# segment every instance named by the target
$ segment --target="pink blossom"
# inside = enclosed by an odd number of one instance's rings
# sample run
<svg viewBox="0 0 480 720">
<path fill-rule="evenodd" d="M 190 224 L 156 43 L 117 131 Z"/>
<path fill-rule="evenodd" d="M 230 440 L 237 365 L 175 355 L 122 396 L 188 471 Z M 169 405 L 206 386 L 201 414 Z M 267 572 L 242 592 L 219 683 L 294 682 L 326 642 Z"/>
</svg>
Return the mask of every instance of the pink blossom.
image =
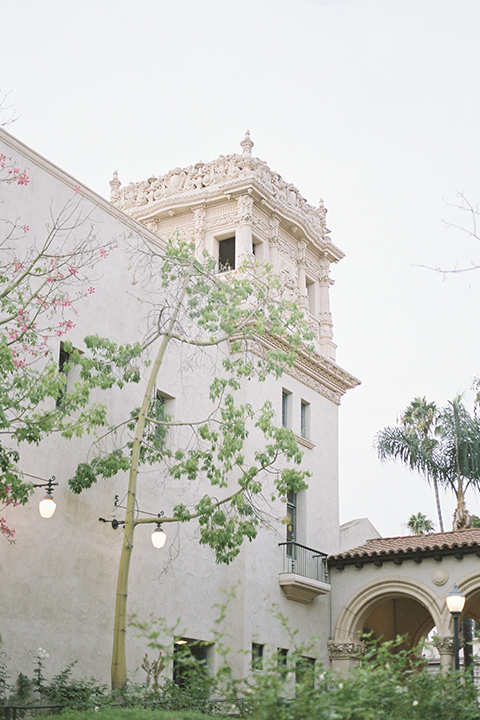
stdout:
<svg viewBox="0 0 480 720">
<path fill-rule="evenodd" d="M 28 225 L 23 225 L 22 228 L 25 234 L 26 233 L 30 230 L 30 229 Z"/>
<path fill-rule="evenodd" d="M 25 172 L 24 172 L 17 178 L 18 185 L 27 185 L 30 181 L 29 177 L 27 176 Z"/>
<path fill-rule="evenodd" d="M 108 253 L 106 249 L 102 247 L 99 251 L 102 258 L 106 258 L 108 254 Z"/>
<path fill-rule="evenodd" d="M 91 286 L 88 289 L 88 293 L 91 294 L 95 293 L 95 288 Z"/>
<path fill-rule="evenodd" d="M 80 191 L 81 189 L 79 185 L 74 185 L 73 190 L 74 188 L 75 193 L 81 192 Z"/>
<path fill-rule="evenodd" d="M 70 266 L 69 265 L 68 270 L 70 274 L 75 276 L 79 273 L 78 268 L 72 267 L 74 266 Z"/>
</svg>

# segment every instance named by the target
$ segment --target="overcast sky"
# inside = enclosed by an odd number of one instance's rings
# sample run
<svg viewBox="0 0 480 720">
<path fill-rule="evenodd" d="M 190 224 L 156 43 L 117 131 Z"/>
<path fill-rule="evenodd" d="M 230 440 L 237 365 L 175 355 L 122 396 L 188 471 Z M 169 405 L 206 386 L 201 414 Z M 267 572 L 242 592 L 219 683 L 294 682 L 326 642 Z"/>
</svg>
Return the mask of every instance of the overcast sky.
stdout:
<svg viewBox="0 0 480 720">
<path fill-rule="evenodd" d="M 2 5 L 1 87 L 20 116 L 7 130 L 105 197 L 115 168 L 124 183 L 237 151 L 247 127 L 255 144 L 254 153 L 296 186 L 312 205 L 323 197 L 333 240 L 347 255 L 331 272 L 336 282 L 331 292 L 338 363 L 362 380 L 362 385 L 345 396 L 340 411 L 340 492 L 342 521 L 367 516 L 384 536 L 402 534 L 410 514 L 421 511 L 436 522 L 433 492 L 416 476 L 393 464 L 380 464 L 373 448 L 375 432 L 394 421 L 414 396 L 424 395 L 442 405 L 462 391 L 471 409 L 470 384 L 480 369 L 480 271 L 445 276 L 419 266 L 458 268 L 480 261 L 478 244 L 459 231 L 446 228 L 442 220 L 466 225 L 468 217 L 445 206 L 461 192 L 474 204 L 480 201 L 480 101 L 479 0 L 135 0 L 84 0 L 75 4 L 59 0 L 19 0 Z M 450 528 L 454 497 L 442 498 L 446 528 Z M 471 492 L 467 500 L 471 511 L 480 514 L 479 496 Z"/>
</svg>

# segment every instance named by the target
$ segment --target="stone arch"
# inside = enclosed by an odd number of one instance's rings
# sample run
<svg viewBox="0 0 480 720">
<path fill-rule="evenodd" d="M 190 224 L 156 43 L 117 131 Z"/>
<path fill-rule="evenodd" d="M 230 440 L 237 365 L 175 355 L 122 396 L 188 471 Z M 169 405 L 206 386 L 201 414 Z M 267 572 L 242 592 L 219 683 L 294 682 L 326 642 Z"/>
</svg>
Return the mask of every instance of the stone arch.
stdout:
<svg viewBox="0 0 480 720">
<path fill-rule="evenodd" d="M 449 626 L 449 622 L 445 623 L 445 616 L 442 605 L 443 600 L 435 592 L 422 582 L 400 576 L 392 576 L 369 582 L 353 594 L 340 613 L 335 627 L 333 641 L 337 643 L 354 643 L 359 641 L 367 620 L 375 610 L 388 600 L 403 599 L 417 604 L 424 609 L 418 625 L 411 639 L 412 643 L 418 643 L 432 627 L 436 626 L 442 634 Z"/>
</svg>

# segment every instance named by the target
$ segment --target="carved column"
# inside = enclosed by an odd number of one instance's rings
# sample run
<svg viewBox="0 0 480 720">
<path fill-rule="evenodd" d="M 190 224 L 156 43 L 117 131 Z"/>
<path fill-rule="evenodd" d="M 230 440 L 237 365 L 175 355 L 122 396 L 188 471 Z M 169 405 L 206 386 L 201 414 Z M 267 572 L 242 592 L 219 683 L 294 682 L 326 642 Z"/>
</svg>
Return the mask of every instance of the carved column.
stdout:
<svg viewBox="0 0 480 720">
<path fill-rule="evenodd" d="M 195 253 L 198 258 L 201 259 L 205 245 L 206 215 L 206 209 L 204 205 L 201 205 L 193 208 L 194 220 L 194 237 Z"/>
<path fill-rule="evenodd" d="M 435 640 L 435 647 L 439 653 L 440 657 L 440 667 L 442 673 L 446 673 L 449 669 L 453 667 L 454 661 L 454 639 L 450 636 L 438 637 Z"/>
<path fill-rule="evenodd" d="M 253 212 L 253 198 L 249 194 L 238 196 L 237 203 L 237 213 L 239 222 L 239 226 L 236 233 L 236 255 L 239 265 L 247 259 L 251 259 L 253 254 L 252 250 L 253 236 L 252 232 Z"/>
<path fill-rule="evenodd" d="M 269 250 L 268 261 L 274 270 L 278 272 L 279 246 L 279 227 L 280 223 L 279 219 L 276 215 L 272 215 L 269 219 L 269 224 L 270 228 L 269 233 Z"/>
<path fill-rule="evenodd" d="M 305 312 L 308 318 L 309 310 L 306 283 L 306 253 L 307 243 L 303 238 L 297 241 L 298 254 L 297 252 L 298 282 L 298 302 L 301 309 Z"/>
<path fill-rule="evenodd" d="M 329 260 L 324 256 L 320 262 L 321 269 L 319 279 L 319 302 L 320 312 L 319 316 L 320 324 L 320 348 L 322 353 L 329 359 L 335 359 L 335 354 L 336 346 L 333 342 L 333 319 L 330 311 L 329 290 L 334 282 L 329 276 Z"/>
<path fill-rule="evenodd" d="M 359 658 L 365 651 L 365 647 L 364 643 L 358 642 L 336 642 L 331 639 L 328 643 L 328 651 L 331 664 L 332 670 L 339 671 L 344 674 L 354 667 Z"/>
</svg>

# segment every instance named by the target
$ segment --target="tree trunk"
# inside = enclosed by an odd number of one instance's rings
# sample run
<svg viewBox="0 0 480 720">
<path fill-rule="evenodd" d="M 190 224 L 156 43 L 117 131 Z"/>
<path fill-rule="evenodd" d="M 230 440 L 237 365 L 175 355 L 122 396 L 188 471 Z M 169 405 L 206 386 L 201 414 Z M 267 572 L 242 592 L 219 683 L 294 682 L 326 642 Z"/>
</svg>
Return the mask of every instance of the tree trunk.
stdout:
<svg viewBox="0 0 480 720">
<path fill-rule="evenodd" d="M 435 498 L 436 502 L 437 516 L 438 516 L 440 532 L 444 533 L 444 528 L 442 515 L 439 494 L 438 483 L 436 479 L 433 480 L 434 486 Z"/>
<path fill-rule="evenodd" d="M 133 549 L 133 544 L 135 525 L 135 502 L 137 483 L 140 448 L 149 408 L 152 399 L 157 377 L 178 316 L 183 303 L 194 265 L 193 257 L 186 275 L 176 305 L 151 370 L 137 422 L 133 444 L 128 487 L 124 540 L 122 547 L 117 583 L 111 674 L 112 689 L 119 689 L 123 687 L 127 680 L 126 644 L 128 582 L 130 562 Z"/>
</svg>

